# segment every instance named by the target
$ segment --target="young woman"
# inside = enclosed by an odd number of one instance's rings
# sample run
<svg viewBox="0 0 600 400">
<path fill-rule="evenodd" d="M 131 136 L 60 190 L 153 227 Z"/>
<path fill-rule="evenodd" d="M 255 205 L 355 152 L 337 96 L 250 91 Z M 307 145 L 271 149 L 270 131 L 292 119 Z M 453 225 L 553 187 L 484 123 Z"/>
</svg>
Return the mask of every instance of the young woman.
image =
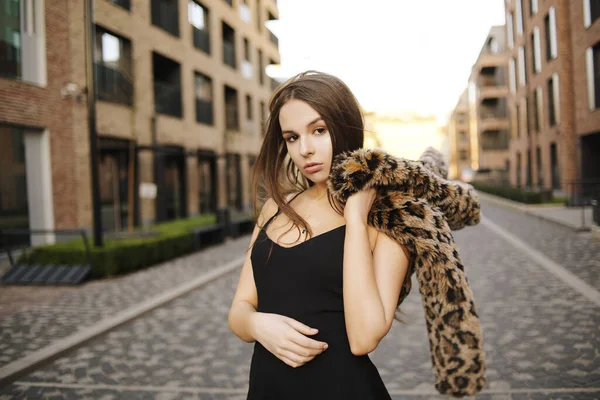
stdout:
<svg viewBox="0 0 600 400">
<path fill-rule="evenodd" d="M 328 191 L 327 182 L 333 159 L 339 153 L 363 147 L 363 121 L 358 103 L 346 85 L 336 77 L 323 73 L 308 71 L 289 80 L 274 93 L 269 104 L 270 116 L 264 141 L 255 165 L 254 187 L 269 197 L 260 212 L 229 314 L 229 326 L 236 335 L 246 342 L 255 342 L 250 372 L 248 399 L 312 399 L 391 399 L 376 368 L 368 357 L 391 328 L 408 263 L 407 256 L 399 244 L 386 235 L 367 225 L 367 217 L 376 195 L 374 189 L 359 192 L 349 197 L 345 205 L 337 204 Z"/>
</svg>

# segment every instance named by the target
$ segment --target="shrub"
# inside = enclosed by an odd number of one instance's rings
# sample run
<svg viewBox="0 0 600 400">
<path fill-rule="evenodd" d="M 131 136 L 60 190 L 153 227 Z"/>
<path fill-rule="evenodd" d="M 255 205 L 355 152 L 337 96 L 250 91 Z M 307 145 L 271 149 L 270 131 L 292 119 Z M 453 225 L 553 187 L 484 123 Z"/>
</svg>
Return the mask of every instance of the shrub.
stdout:
<svg viewBox="0 0 600 400">
<path fill-rule="evenodd" d="M 535 191 L 505 186 L 496 186 L 483 182 L 478 182 L 476 181 L 471 183 L 476 190 L 527 204 L 540 204 L 552 199 L 548 199 L 550 193 L 542 191 Z"/>
<path fill-rule="evenodd" d="M 148 237 L 106 238 L 103 242 L 103 247 L 95 247 L 88 237 L 92 262 L 92 276 L 97 277 L 105 277 L 133 271 L 193 252 L 195 247 L 192 231 L 196 228 L 216 223 L 216 217 L 212 215 L 188 218 L 154 225 L 149 229 L 156 234 Z M 88 264 L 86 249 L 82 237 L 71 241 L 35 247 L 24 252 L 19 258 L 17 264 Z"/>
</svg>

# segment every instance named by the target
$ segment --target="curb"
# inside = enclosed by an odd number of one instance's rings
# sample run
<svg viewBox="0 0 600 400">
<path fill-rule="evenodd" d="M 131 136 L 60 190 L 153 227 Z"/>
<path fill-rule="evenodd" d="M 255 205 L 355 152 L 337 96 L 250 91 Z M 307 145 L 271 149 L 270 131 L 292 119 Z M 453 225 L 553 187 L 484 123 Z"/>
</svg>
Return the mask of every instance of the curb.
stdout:
<svg viewBox="0 0 600 400">
<path fill-rule="evenodd" d="M 537 205 L 539 204 L 532 205 L 520 203 L 512 200 L 501 198 L 501 197 L 478 191 L 478 195 L 480 199 L 508 208 L 510 208 L 531 216 L 565 227 L 576 232 L 587 232 L 591 231 L 593 236 L 600 239 L 600 227 L 596 226 L 576 226 L 542 215 L 535 213 L 534 210 L 538 210 L 542 208 L 550 209 L 555 208 L 565 208 L 562 206 L 558 206 L 549 204 L 547 205 Z"/>
<path fill-rule="evenodd" d="M 112 317 L 106 318 L 91 326 L 82 329 L 62 339 L 57 340 L 49 345 L 10 363 L 0 368 L 0 387 L 9 384 L 38 367 L 42 364 L 51 361 L 97 337 L 102 334 L 136 318 L 177 298 L 203 286 L 240 267 L 247 256 L 243 256 L 213 270 L 205 274 L 156 296 L 131 307 Z"/>
</svg>

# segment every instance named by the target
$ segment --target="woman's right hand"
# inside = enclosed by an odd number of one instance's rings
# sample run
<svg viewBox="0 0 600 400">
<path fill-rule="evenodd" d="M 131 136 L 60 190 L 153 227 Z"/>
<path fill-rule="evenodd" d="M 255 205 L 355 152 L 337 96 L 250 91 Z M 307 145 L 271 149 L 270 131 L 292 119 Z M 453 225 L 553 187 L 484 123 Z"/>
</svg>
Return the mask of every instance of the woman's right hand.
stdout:
<svg viewBox="0 0 600 400">
<path fill-rule="evenodd" d="M 256 312 L 253 316 L 254 338 L 265 347 L 270 352 L 289 366 L 296 368 L 305 364 L 327 349 L 327 343 L 311 339 L 306 335 L 315 335 L 319 330 L 311 328 L 291 318 L 277 314 Z"/>
</svg>

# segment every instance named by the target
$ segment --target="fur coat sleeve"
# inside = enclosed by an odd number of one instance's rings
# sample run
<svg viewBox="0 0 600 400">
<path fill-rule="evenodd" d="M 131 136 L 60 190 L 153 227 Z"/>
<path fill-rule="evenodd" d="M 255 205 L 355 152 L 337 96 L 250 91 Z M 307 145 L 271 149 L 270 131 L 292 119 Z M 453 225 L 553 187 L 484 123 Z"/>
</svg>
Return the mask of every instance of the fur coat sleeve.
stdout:
<svg viewBox="0 0 600 400">
<path fill-rule="evenodd" d="M 435 387 L 442 394 L 458 397 L 471 396 L 481 391 L 485 383 L 485 363 L 479 319 L 466 275 L 450 230 L 478 223 L 480 218 L 480 205 L 475 191 L 469 186 L 445 180 L 445 168 L 425 153 L 419 162 L 394 157 L 378 149 L 372 150 L 360 149 L 336 156 L 328 182 L 328 186 L 334 197 L 343 204 L 349 196 L 358 191 L 374 187 L 377 191 L 377 196 L 368 217 L 368 223 L 401 244 L 410 254 L 411 258 L 408 271 L 400 293 L 399 306 L 410 292 L 412 274 L 416 272 L 427 327 L 431 359 L 436 380 Z"/>
</svg>

